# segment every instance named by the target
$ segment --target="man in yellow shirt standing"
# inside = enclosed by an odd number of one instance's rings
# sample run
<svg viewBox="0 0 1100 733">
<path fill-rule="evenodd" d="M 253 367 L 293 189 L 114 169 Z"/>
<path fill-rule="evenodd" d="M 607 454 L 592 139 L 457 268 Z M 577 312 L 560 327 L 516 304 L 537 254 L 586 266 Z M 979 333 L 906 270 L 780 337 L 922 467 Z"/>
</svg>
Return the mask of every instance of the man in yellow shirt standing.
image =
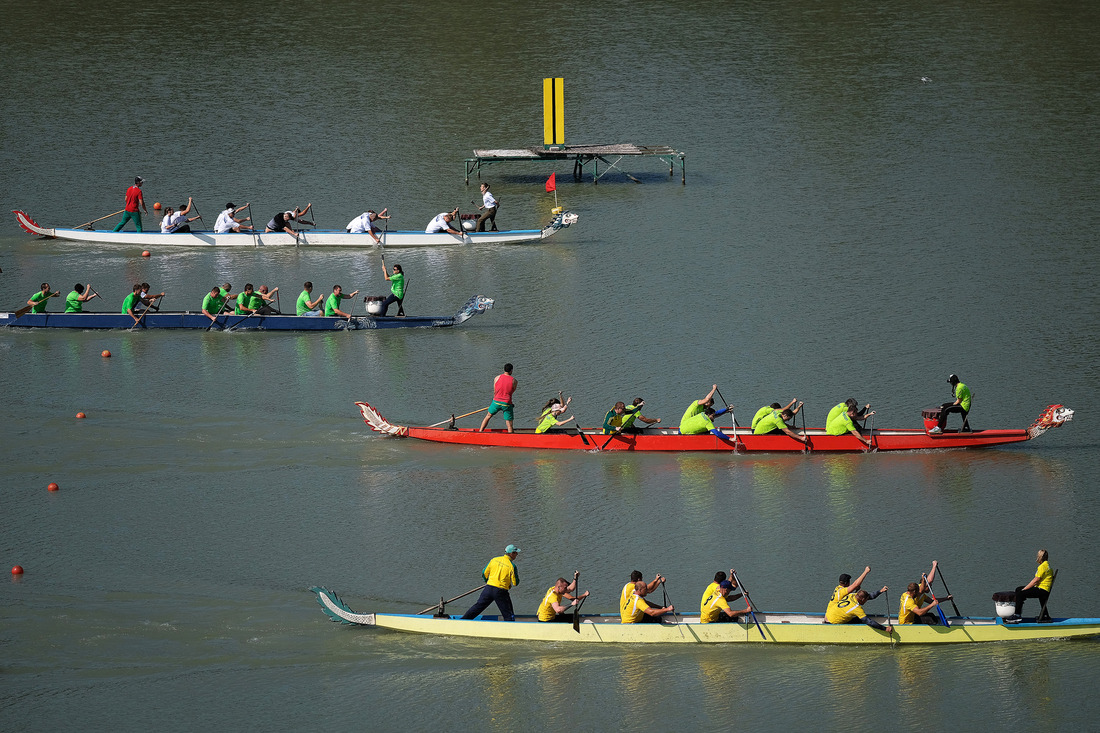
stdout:
<svg viewBox="0 0 1100 733">
<path fill-rule="evenodd" d="M 501 621 L 514 621 L 515 617 L 508 589 L 519 584 L 518 571 L 514 563 L 521 550 L 512 543 L 505 548 L 504 555 L 492 558 L 486 566 L 482 574 L 486 584 L 477 602 L 463 615 L 461 619 L 470 620 L 475 618 L 494 601 L 500 612 Z"/>
<path fill-rule="evenodd" d="M 578 596 L 570 594 L 576 591 L 578 574 L 577 572 L 571 584 L 563 578 L 558 578 L 554 585 L 549 588 L 538 609 L 537 615 L 539 622 L 566 622 L 571 621 L 571 617 L 565 613 L 570 608 L 589 595 L 589 590 Z M 567 605 L 561 603 L 563 597 L 572 601 Z"/>
</svg>

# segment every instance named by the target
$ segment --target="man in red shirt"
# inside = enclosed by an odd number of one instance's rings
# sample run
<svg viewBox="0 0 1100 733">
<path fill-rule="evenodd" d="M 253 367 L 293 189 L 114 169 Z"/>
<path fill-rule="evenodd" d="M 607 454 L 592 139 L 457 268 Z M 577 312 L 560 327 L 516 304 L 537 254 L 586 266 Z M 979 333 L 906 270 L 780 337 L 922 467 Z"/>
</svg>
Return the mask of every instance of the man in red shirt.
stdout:
<svg viewBox="0 0 1100 733">
<path fill-rule="evenodd" d="M 504 365 L 504 372 L 496 377 L 494 381 L 494 396 L 481 425 L 479 431 L 484 431 L 492 416 L 497 412 L 501 412 L 505 420 L 507 432 L 513 433 L 513 409 L 512 396 L 517 386 L 518 382 L 511 374 L 513 366 L 510 362 Z"/>
<path fill-rule="evenodd" d="M 139 208 L 147 214 L 148 212 L 145 205 L 141 188 L 145 179 L 136 176 L 134 185 L 126 189 L 125 205 L 122 219 L 113 231 L 119 232 L 127 222 L 132 219 L 135 223 L 136 231 L 140 233 L 143 231 L 141 215 Z"/>
</svg>

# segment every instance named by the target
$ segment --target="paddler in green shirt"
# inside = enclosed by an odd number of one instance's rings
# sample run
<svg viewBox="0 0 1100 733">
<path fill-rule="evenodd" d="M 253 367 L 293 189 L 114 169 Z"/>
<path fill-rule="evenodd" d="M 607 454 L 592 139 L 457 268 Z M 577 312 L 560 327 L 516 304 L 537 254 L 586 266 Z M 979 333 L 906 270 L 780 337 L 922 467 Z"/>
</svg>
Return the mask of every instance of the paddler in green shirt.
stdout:
<svg viewBox="0 0 1100 733">
<path fill-rule="evenodd" d="M 384 276 L 387 281 L 391 283 L 391 295 L 386 298 L 382 304 L 382 311 L 381 315 L 387 315 L 388 309 L 391 304 L 395 302 L 398 304 L 398 311 L 396 315 L 400 317 L 404 317 L 405 313 L 403 309 L 403 301 L 405 290 L 405 277 L 401 265 L 395 264 L 393 267 L 393 272 L 392 276 L 384 271 Z"/>
<path fill-rule="evenodd" d="M 792 416 L 797 414 L 801 409 L 804 403 L 800 403 L 795 407 L 798 398 L 794 398 L 786 407 L 781 406 L 778 402 L 774 402 L 759 409 L 751 421 L 751 427 L 754 431 L 761 420 L 773 413 L 780 413 L 784 410 L 788 410 L 792 412 Z"/>
<path fill-rule="evenodd" d="M 34 294 L 28 299 L 27 304 L 30 308 L 30 313 L 40 314 L 45 312 L 48 297 L 49 298 L 59 296 L 59 291 L 50 293 L 50 283 L 42 283 L 40 291 Z"/>
<path fill-rule="evenodd" d="M 714 426 L 713 419 L 728 412 L 730 407 L 724 408 L 716 411 L 713 407 L 714 401 L 714 396 L 717 391 L 716 383 L 706 397 L 692 402 L 682 417 L 679 428 L 680 435 L 697 435 L 710 433 L 730 444 L 734 444 L 726 434 Z"/>
<path fill-rule="evenodd" d="M 77 282 L 74 287 L 74 290 L 67 295 L 65 313 L 82 313 L 82 303 L 90 300 L 98 295 L 89 284 L 86 286 Z M 87 289 L 87 294 L 84 293 Z"/>
<path fill-rule="evenodd" d="M 758 421 L 753 431 L 753 435 L 785 434 L 798 441 L 807 444 L 809 439 L 804 434 L 796 432 L 790 428 L 787 422 L 795 416 L 790 408 L 784 408 L 780 411 L 773 411 Z"/>
<path fill-rule="evenodd" d="M 858 408 L 854 405 L 846 405 L 847 409 L 839 413 L 831 420 L 826 424 L 826 431 L 827 435 L 840 436 L 850 433 L 869 448 L 873 446 L 870 439 L 864 439 L 855 424 L 857 418 Z M 872 411 L 866 414 L 868 417 L 876 413 Z"/>
<path fill-rule="evenodd" d="M 358 294 L 359 289 L 347 295 L 342 294 L 342 289 L 340 285 L 333 286 L 333 292 L 326 301 L 325 308 L 325 316 L 339 316 L 345 318 L 351 318 L 350 314 L 346 313 L 339 309 L 340 300 L 353 298 Z"/>
<path fill-rule="evenodd" d="M 952 393 L 955 398 L 954 402 L 942 403 L 938 425 L 928 432 L 932 434 L 942 434 L 946 427 L 948 413 L 956 412 L 962 414 L 963 422 L 960 432 L 971 432 L 968 420 L 968 414 L 970 410 L 972 397 L 970 389 L 963 383 L 959 379 L 955 374 L 951 374 L 947 380 L 952 386 Z"/>
<path fill-rule="evenodd" d="M 136 283 L 133 287 L 132 292 L 124 300 L 121 313 L 129 315 L 134 319 L 135 324 L 139 323 L 140 317 L 133 312 L 141 303 L 141 299 L 140 294 L 142 287 L 141 283 Z"/>
<path fill-rule="evenodd" d="M 234 309 L 235 315 L 251 315 L 258 306 L 253 307 L 254 289 L 253 284 L 247 283 L 244 287 L 243 292 L 238 294 L 236 300 L 236 305 Z"/>
<path fill-rule="evenodd" d="M 322 311 L 320 308 L 325 296 L 323 294 L 311 301 L 310 298 L 313 285 L 311 281 L 304 282 L 304 289 L 297 299 L 296 312 L 297 316 L 322 316 Z"/>
<path fill-rule="evenodd" d="M 217 316 L 221 314 L 226 302 L 226 298 L 221 294 L 224 292 L 219 286 L 214 286 L 208 294 L 204 298 L 202 306 L 202 313 L 213 322 L 215 321 Z"/>
</svg>

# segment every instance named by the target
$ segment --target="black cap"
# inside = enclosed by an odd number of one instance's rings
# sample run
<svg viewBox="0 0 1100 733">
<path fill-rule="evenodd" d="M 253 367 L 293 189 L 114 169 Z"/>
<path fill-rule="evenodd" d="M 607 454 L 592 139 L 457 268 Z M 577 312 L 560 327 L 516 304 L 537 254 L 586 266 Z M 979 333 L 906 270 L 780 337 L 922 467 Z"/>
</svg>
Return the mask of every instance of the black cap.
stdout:
<svg viewBox="0 0 1100 733">
<path fill-rule="evenodd" d="M 231 202 L 229 202 L 226 204 L 226 208 L 229 209 L 235 208 L 235 204 Z"/>
</svg>

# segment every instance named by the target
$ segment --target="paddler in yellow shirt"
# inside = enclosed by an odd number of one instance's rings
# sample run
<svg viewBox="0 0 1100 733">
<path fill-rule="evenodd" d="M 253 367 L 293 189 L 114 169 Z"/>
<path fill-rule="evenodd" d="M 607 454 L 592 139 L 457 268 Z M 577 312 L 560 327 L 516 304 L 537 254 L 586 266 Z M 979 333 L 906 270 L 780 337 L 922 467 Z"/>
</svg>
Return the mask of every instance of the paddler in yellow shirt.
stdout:
<svg viewBox="0 0 1100 733">
<path fill-rule="evenodd" d="M 570 595 L 576 591 L 579 572 L 576 572 L 572 583 L 560 577 L 547 591 L 538 609 L 537 614 L 538 622 L 568 622 L 572 620 L 566 612 L 569 608 L 577 605 L 579 601 L 587 597 L 591 591 L 586 591 L 578 596 Z M 561 604 L 563 598 L 570 600 L 569 605 Z"/>
<path fill-rule="evenodd" d="M 724 579 L 718 582 L 710 584 L 702 597 L 700 611 L 700 623 L 715 623 L 736 621 L 738 617 L 750 613 L 752 609 L 746 599 L 746 609 L 735 611 L 729 607 L 729 601 L 741 598 L 742 594 L 734 594 L 735 586 L 732 580 Z"/>
<path fill-rule="evenodd" d="M 538 424 L 535 430 L 537 434 L 545 433 L 555 427 L 563 425 L 573 420 L 575 416 L 571 416 L 565 420 L 558 420 L 557 418 L 567 411 L 571 401 L 571 397 L 563 399 L 563 393 L 559 391 L 558 396 L 549 400 L 540 413 L 538 420 Z"/>
<path fill-rule="evenodd" d="M 1024 602 L 1026 598 L 1038 598 L 1043 609 L 1046 605 L 1053 582 L 1053 574 L 1048 561 L 1048 551 L 1040 548 L 1035 559 L 1038 565 L 1035 575 L 1026 586 L 1016 587 L 1016 594 L 1015 613 L 1005 621 L 1008 622 L 1020 622 Z M 1044 612 L 1044 616 L 1037 621 L 1049 620 L 1050 616 Z"/>
<path fill-rule="evenodd" d="M 929 585 L 933 582 L 938 566 L 938 561 L 934 560 L 929 574 L 918 582 L 909 583 L 906 592 L 902 593 L 898 615 L 898 621 L 899 625 L 923 623 L 928 624 L 938 624 L 938 615 L 934 613 L 928 613 L 940 605 L 940 600 L 931 600 L 926 594 L 929 590 Z M 952 596 L 948 595 L 941 600 L 951 600 Z"/>
<path fill-rule="evenodd" d="M 635 584 L 633 590 L 628 597 L 625 595 L 620 607 L 621 622 L 624 624 L 654 622 L 659 623 L 662 615 L 674 611 L 674 607 L 670 605 L 665 607 L 652 607 L 644 599 L 649 592 L 648 584 L 639 579 Z"/>
<path fill-rule="evenodd" d="M 680 422 L 679 432 L 684 435 L 698 435 L 710 433 L 733 446 L 733 441 L 713 424 L 713 419 L 724 414 L 729 411 L 730 407 L 719 410 L 714 410 L 714 396 L 718 389 L 716 383 L 706 397 L 692 402 L 684 413 Z"/>
<path fill-rule="evenodd" d="M 869 593 L 859 588 L 871 570 L 868 565 L 861 575 L 853 583 L 849 574 L 843 574 L 839 576 L 839 583 L 834 590 L 826 610 L 824 623 L 834 624 L 855 623 L 859 622 L 864 623 L 876 629 L 892 631 L 892 626 L 884 626 L 867 617 L 862 607 L 864 603 L 877 597 L 888 589 L 887 585 L 875 593 Z"/>
<path fill-rule="evenodd" d="M 502 555 L 491 559 L 483 571 L 482 575 L 486 583 L 478 600 L 467 610 L 461 619 L 470 620 L 480 615 L 485 608 L 495 602 L 500 612 L 501 621 L 516 621 L 508 589 L 519 584 L 518 571 L 514 563 L 521 550 L 513 544 L 509 544 Z"/>
</svg>

